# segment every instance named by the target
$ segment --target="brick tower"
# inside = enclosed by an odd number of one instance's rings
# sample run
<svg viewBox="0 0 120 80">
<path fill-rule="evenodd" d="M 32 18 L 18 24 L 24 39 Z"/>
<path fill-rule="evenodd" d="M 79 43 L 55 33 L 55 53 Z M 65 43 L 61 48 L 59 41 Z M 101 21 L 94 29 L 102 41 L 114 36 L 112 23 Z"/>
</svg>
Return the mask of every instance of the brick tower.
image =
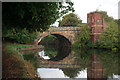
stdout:
<svg viewBox="0 0 120 80">
<path fill-rule="evenodd" d="M 94 43 L 95 43 L 97 39 L 99 39 L 100 36 L 102 31 L 104 30 L 104 26 L 106 25 L 106 22 L 105 22 L 103 17 L 102 14 L 101 14 L 98 12 L 90 12 L 92 13 L 88 13 L 87 16 L 87 22 L 91 30 L 91 38 Z"/>
</svg>

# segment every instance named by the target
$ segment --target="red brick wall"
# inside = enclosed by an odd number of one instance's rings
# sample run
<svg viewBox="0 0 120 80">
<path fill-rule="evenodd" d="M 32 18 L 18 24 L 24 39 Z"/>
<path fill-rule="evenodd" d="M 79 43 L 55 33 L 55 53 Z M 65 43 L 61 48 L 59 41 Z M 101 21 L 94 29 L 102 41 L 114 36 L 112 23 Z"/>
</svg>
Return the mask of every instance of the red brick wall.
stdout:
<svg viewBox="0 0 120 80">
<path fill-rule="evenodd" d="M 89 26 L 91 29 L 91 39 L 93 40 L 94 44 L 98 38 L 99 40 L 100 34 L 103 30 L 104 24 L 106 25 L 105 21 L 102 19 L 104 19 L 102 15 L 100 13 L 96 12 L 92 12 L 92 13 L 87 14 L 87 22 Z M 96 36 L 96 34 L 99 34 L 99 36 Z"/>
</svg>

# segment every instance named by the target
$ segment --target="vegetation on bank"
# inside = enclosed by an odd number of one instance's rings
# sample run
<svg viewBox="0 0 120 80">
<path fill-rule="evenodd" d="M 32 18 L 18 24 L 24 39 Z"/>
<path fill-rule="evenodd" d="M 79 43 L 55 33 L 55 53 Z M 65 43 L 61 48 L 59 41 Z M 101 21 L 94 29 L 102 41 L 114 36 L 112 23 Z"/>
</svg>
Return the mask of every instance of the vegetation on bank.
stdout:
<svg viewBox="0 0 120 80">
<path fill-rule="evenodd" d="M 101 38 L 97 40 L 96 44 L 98 48 L 104 48 L 108 49 L 117 50 L 119 47 L 120 49 L 119 44 L 120 43 L 118 38 L 119 38 L 118 30 L 118 26 L 117 23 L 116 23 L 113 21 L 109 22 L 108 25 L 109 27 L 104 31 L 102 33 L 100 37 Z"/>
<path fill-rule="evenodd" d="M 41 45 L 33 45 L 21 44 L 11 44 L 10 46 L 15 48 L 19 48 L 30 47 L 36 47 Z"/>
<path fill-rule="evenodd" d="M 74 49 L 75 48 L 79 47 L 77 48 L 92 48 L 92 47 L 96 48 L 109 49 L 114 51 L 118 51 L 118 49 L 120 49 L 119 43 L 120 43 L 119 37 L 120 33 L 118 31 L 118 24 L 117 20 L 115 20 L 112 18 L 108 16 L 106 12 L 102 11 L 100 12 L 99 10 L 99 14 L 100 13 L 104 16 L 105 20 L 107 23 L 108 28 L 106 28 L 106 30 L 102 32 L 101 36 L 100 37 L 96 42 L 95 44 L 91 41 L 90 36 L 90 30 L 88 26 L 83 26 L 81 29 L 81 34 L 78 39 L 76 43 L 73 44 Z"/>
<path fill-rule="evenodd" d="M 35 3 L 31 3 L 27 2 L 25 3 L 3 3 L 2 6 L 3 12 L 2 10 L 3 16 L 3 20 L 2 27 L 3 25 L 2 32 L 2 38 L 4 42 L 10 42 L 22 44 L 34 44 L 33 43 L 37 36 L 38 34 L 38 32 L 42 32 L 48 29 L 50 26 L 52 24 L 58 19 L 62 16 L 70 11 L 74 12 L 73 4 L 72 2 L 55 2 Z M 5 74 L 4 78 L 8 78 L 8 76 L 5 75 L 7 74 L 11 75 L 9 76 L 10 78 L 14 78 L 14 76 L 11 76 L 12 70 L 13 72 L 15 67 L 15 69 L 19 68 L 19 70 L 25 70 L 23 71 L 17 71 L 19 72 L 13 75 L 20 74 L 22 74 L 16 76 L 17 78 L 21 78 L 22 75 L 24 77 L 22 78 L 30 77 L 34 78 L 35 76 L 33 73 L 37 74 L 36 73 L 32 67 L 29 66 L 33 64 L 29 64 L 29 62 L 25 60 L 24 61 L 23 55 L 16 50 L 17 47 L 28 47 L 28 45 L 11 45 L 11 44 L 9 45 L 5 45 L 5 47 L 3 49 L 3 59 L 4 63 L 11 63 L 9 66 L 8 64 L 4 64 L 3 67 L 5 66 L 5 68 L 3 72 Z M 11 68 L 11 72 L 9 74 L 9 68 Z M 64 5 L 64 3 L 68 4 L 66 5 Z M 26 74 L 31 74 L 31 76 L 29 75 Z M 15 63 L 16 66 L 14 66 Z M 13 63 L 13 66 L 10 65 L 12 65 Z M 32 72 L 30 71 L 33 70 Z M 32 45 L 29 45 L 30 46 Z"/>
<path fill-rule="evenodd" d="M 81 27 L 81 30 L 80 35 L 77 40 L 73 45 L 74 48 L 83 48 L 81 49 L 85 48 L 84 49 L 91 47 L 94 47 L 94 43 L 92 41 L 90 37 L 90 29 L 88 25 L 86 23 L 86 25 Z"/>
<path fill-rule="evenodd" d="M 29 62 L 25 60 L 24 59 L 23 55 L 18 51 L 17 52 L 16 47 L 12 47 L 14 46 L 10 44 L 4 44 L 3 49 L 3 53 L 2 51 L 3 55 L 3 61 L 2 59 L 3 63 L 3 69 L 2 74 L 3 72 L 3 78 L 38 78 L 37 73 L 37 72 L 34 67 L 33 64 L 32 64 Z"/>
<path fill-rule="evenodd" d="M 27 44 L 33 44 L 35 38 L 36 40 L 38 33 L 39 32 L 30 32 L 25 28 L 21 30 L 17 28 L 13 28 L 11 29 L 6 31 L 5 34 L 3 31 L 3 36 L 4 40 L 6 40 L 14 43 Z"/>
</svg>

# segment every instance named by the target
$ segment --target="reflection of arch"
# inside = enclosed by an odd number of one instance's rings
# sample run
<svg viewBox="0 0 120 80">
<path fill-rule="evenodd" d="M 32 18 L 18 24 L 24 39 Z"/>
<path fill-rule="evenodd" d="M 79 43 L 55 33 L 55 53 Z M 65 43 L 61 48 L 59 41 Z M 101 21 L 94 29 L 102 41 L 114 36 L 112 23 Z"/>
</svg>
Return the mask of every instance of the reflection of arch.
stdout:
<svg viewBox="0 0 120 80">
<path fill-rule="evenodd" d="M 71 45 L 71 43 L 69 39 L 64 35 L 57 32 L 52 32 L 50 33 L 44 34 L 43 36 L 38 39 L 37 44 L 43 39 L 41 38 L 43 38 L 49 35 L 53 35 L 57 37 L 60 41 L 62 41 L 68 45 Z"/>
</svg>

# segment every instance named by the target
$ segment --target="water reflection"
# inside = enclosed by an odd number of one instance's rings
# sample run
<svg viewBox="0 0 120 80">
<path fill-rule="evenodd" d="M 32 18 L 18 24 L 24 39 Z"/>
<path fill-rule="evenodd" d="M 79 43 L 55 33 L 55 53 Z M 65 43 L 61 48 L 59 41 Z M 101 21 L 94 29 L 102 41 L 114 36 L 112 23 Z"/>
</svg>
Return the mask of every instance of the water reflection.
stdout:
<svg viewBox="0 0 120 80">
<path fill-rule="evenodd" d="M 50 46 L 45 46 L 45 49 L 44 50 L 39 52 L 39 55 L 45 59 L 52 61 L 57 61 L 62 60 L 66 57 L 71 53 L 71 48 L 66 46 L 64 47 L 60 45 L 58 46 L 60 47 L 56 47 L 49 45 Z"/>
<path fill-rule="evenodd" d="M 102 80 L 103 78 L 108 80 L 112 78 L 119 78 L 120 71 L 118 69 L 120 68 L 118 64 L 120 60 L 119 59 L 118 57 L 119 53 L 115 52 L 108 51 L 102 50 L 95 50 L 97 49 L 89 50 L 83 50 L 75 49 L 74 51 L 70 51 L 70 52 L 74 52 L 74 56 L 73 54 L 68 60 L 72 63 L 67 63 L 66 61 L 63 62 L 72 66 L 74 65 L 70 64 L 73 63 L 74 63 L 80 66 L 79 68 L 68 68 L 68 67 L 66 64 L 63 68 L 59 67 L 63 64 L 62 63 L 56 64 L 58 63 L 52 63 L 50 67 L 48 68 L 44 68 L 49 65 L 50 65 L 50 63 L 46 63 L 41 69 L 40 66 L 41 64 L 42 66 L 40 59 L 37 58 L 39 57 L 34 57 L 37 55 L 34 53 L 28 54 L 24 54 L 24 58 L 27 60 L 28 60 L 33 63 L 37 70 L 40 77 L 47 78 L 78 78 L 87 78 L 87 80 L 92 80 L 97 79 L 97 80 L 101 79 Z M 56 51 L 52 49 L 49 48 L 51 48 L 52 47 L 47 48 L 48 51 L 44 50 L 40 52 L 40 55 L 45 57 L 46 60 L 50 58 L 44 56 L 48 56 L 47 53 L 47 52 L 52 54 L 54 51 L 56 55 L 54 57 L 53 54 L 50 60 L 57 60 L 62 59 L 68 55 L 70 55 L 73 53 L 69 54 L 69 50 L 70 48 L 67 49 L 67 48 L 56 49 Z M 59 58 L 60 54 L 62 54 L 63 56 Z M 58 65 L 57 66 L 55 69 L 54 65 Z M 63 55 L 64 53 L 65 55 Z M 68 54 L 65 54 L 66 53 Z M 52 74 L 54 75 L 51 75 Z M 59 75 L 56 75 L 57 74 Z"/>
<path fill-rule="evenodd" d="M 86 74 L 87 70 L 86 69 L 81 71 L 79 68 L 65 68 L 61 69 L 65 75 L 69 77 L 69 78 L 87 78 L 87 74 L 86 76 L 87 72 Z M 80 77 L 80 76 L 81 76 L 82 77 Z"/>
<path fill-rule="evenodd" d="M 59 68 L 39 68 L 37 69 L 38 75 L 42 78 L 70 78 L 66 76 L 65 76 L 62 70 L 59 70 Z"/>
<path fill-rule="evenodd" d="M 106 78 L 105 74 L 105 70 L 103 69 L 100 61 L 99 62 L 99 57 L 95 55 L 97 54 L 95 53 L 93 53 L 92 58 L 91 64 L 90 68 L 88 68 L 87 76 L 88 80 L 97 79 L 99 78 L 100 79 Z"/>
<path fill-rule="evenodd" d="M 39 77 L 41 77 L 41 78 L 87 78 L 87 70 L 83 70 L 83 71 L 77 71 L 76 69 L 75 72 L 74 72 L 74 70 L 68 69 L 67 70 L 65 69 L 63 70 L 63 69 L 59 69 L 59 68 L 39 68 L 37 70 Z M 78 75 L 74 75 L 74 73 L 76 73 L 76 71 L 79 73 Z M 66 71 L 65 71 L 66 70 Z M 70 71 L 69 70 L 70 70 Z M 72 71 L 72 72 L 71 72 Z M 73 72 L 74 72 L 74 73 Z"/>
<path fill-rule="evenodd" d="M 65 37 L 59 34 L 52 34 L 47 36 L 43 38 L 42 37 L 41 43 L 40 41 L 39 45 L 43 45 L 45 47 L 44 52 L 45 50 L 45 55 L 49 56 L 50 60 L 49 58 L 49 61 L 58 61 L 62 60 L 66 57 L 71 53 L 71 42 Z"/>
<path fill-rule="evenodd" d="M 41 51 L 37 53 L 43 58 L 46 59 L 50 59 L 50 57 L 48 55 L 47 57 L 44 50 Z"/>
<path fill-rule="evenodd" d="M 99 80 L 104 79 L 106 80 L 108 78 L 117 78 L 116 75 L 117 77 L 119 73 L 118 70 L 119 72 L 118 67 L 119 69 L 118 64 L 118 60 L 119 62 L 118 57 L 118 53 L 111 52 L 111 51 L 100 50 L 92 49 L 94 50 L 89 50 L 85 53 L 85 52 L 81 50 L 79 51 L 76 50 L 77 55 L 76 53 L 77 57 L 78 56 L 77 60 L 80 65 L 81 65 L 82 69 L 87 68 L 87 79 L 90 80 L 96 79 Z M 85 54 L 83 54 L 84 52 Z"/>
</svg>

